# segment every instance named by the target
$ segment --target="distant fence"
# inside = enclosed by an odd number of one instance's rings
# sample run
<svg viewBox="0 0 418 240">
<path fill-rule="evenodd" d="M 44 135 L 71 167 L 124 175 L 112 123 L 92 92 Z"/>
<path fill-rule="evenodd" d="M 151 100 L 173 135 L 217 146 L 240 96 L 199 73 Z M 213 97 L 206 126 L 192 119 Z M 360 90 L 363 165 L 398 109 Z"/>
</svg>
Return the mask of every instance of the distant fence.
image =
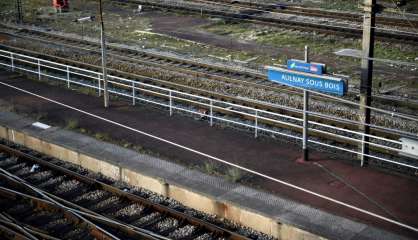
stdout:
<svg viewBox="0 0 418 240">
<path fill-rule="evenodd" d="M 373 134 L 365 134 L 359 130 L 348 129 L 323 123 L 331 119 L 342 124 L 352 124 L 361 125 L 362 123 L 316 112 L 308 111 L 309 107 L 305 105 L 303 109 L 291 108 L 287 106 L 265 103 L 276 108 L 299 113 L 304 113 L 297 117 L 242 105 L 178 91 L 116 76 L 108 75 L 109 94 L 129 99 L 134 106 L 137 102 L 144 102 L 156 105 L 168 109 L 170 116 L 176 111 L 188 113 L 206 119 L 211 127 L 215 122 L 231 124 L 245 128 L 254 132 L 255 138 L 261 133 L 286 137 L 300 141 L 304 141 L 324 148 L 347 152 L 360 156 L 366 156 L 372 159 L 408 168 L 416 172 L 418 169 L 418 165 L 413 158 L 401 157 L 397 156 L 402 152 L 402 142 L 398 139 L 393 139 Z M 103 91 L 103 81 L 102 73 L 12 52 L 0 49 L 0 65 L 7 67 L 13 71 L 18 70 L 35 74 L 39 79 L 46 77 L 64 83 L 68 88 L 72 86 L 84 87 L 95 91 L 100 96 Z M 402 137 L 415 135 L 410 133 L 375 125 L 369 126 Z M 359 144 L 367 144 L 377 150 L 374 154 L 364 154 L 359 148 Z M 408 121 L 415 121 L 409 116 L 398 115 L 393 117 L 404 118 Z M 383 110 L 372 108 L 372 110 L 386 114 L 394 114 Z M 307 128 L 306 134 L 302 134 L 304 126 L 304 121 Z M 308 120 L 309 116 L 314 116 L 316 121 Z M 310 104 L 307 100 L 304 104 Z M 347 100 L 342 101 L 347 104 Z M 356 105 L 358 103 L 348 103 Z M 365 142 L 367 138 L 371 139 Z"/>
</svg>

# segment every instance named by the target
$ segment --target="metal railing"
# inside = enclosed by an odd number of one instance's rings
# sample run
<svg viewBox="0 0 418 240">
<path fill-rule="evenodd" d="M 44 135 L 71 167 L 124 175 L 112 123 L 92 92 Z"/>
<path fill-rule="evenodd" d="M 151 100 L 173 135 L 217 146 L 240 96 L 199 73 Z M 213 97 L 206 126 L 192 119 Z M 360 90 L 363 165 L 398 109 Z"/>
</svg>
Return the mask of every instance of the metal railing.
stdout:
<svg viewBox="0 0 418 240">
<path fill-rule="evenodd" d="M 192 94 L 116 76 L 108 75 L 109 92 L 113 95 L 130 99 L 133 106 L 139 102 L 154 104 L 168 109 L 170 117 L 177 111 L 192 114 L 208 120 L 210 127 L 216 122 L 230 124 L 253 130 L 256 138 L 261 132 L 303 141 L 306 148 L 306 142 L 327 148 L 365 156 L 380 161 L 418 170 L 418 165 L 399 161 L 398 154 L 401 150 L 402 142 L 397 139 L 391 139 L 384 137 L 321 123 L 320 120 L 332 119 L 344 124 L 347 120 L 317 112 L 309 111 L 307 105 L 302 109 L 292 108 L 283 105 L 269 104 L 277 108 L 302 113 L 300 117 L 291 116 L 274 112 Z M 73 66 L 54 62 L 8 51 L 0 50 L 0 65 L 9 68 L 13 71 L 17 70 L 37 74 L 38 78 L 47 77 L 64 83 L 68 88 L 75 86 L 94 89 L 100 97 L 103 90 L 103 84 L 102 73 Z M 364 142 L 364 137 L 371 139 L 367 144 L 387 153 L 374 154 L 364 154 L 357 149 L 359 144 Z M 383 128 L 388 131 L 399 134 L 398 129 Z M 317 121 L 308 120 L 308 116 L 316 116 Z M 318 135 L 332 137 L 333 141 L 323 137 L 318 137 Z M 361 124 L 361 123 L 349 119 L 350 123 Z M 307 96 L 305 104 L 309 104 L 309 96 Z M 371 127 L 382 128 L 372 124 Z M 301 134 L 306 126 L 305 134 Z M 339 144 L 333 143 L 339 139 Z"/>
</svg>

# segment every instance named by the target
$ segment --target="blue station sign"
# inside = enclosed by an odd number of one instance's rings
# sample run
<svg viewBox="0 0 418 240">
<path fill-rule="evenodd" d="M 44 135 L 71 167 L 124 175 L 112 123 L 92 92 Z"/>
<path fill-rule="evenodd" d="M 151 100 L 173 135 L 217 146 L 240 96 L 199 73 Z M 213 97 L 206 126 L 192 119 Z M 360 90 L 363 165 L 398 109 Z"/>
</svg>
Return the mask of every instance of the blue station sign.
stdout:
<svg viewBox="0 0 418 240">
<path fill-rule="evenodd" d="M 299 60 L 291 59 L 287 61 L 287 68 L 290 70 L 298 71 L 303 72 L 317 74 L 321 75 L 325 73 L 325 66 L 324 64 L 316 63 L 307 63 L 303 61 Z"/>
<path fill-rule="evenodd" d="M 347 87 L 345 81 L 340 78 L 330 76 L 322 75 L 315 75 L 315 74 L 299 72 L 277 67 L 269 66 L 267 67 L 268 73 L 268 79 L 271 81 L 290 86 L 298 87 L 325 93 L 334 94 L 340 96 L 346 95 Z"/>
</svg>

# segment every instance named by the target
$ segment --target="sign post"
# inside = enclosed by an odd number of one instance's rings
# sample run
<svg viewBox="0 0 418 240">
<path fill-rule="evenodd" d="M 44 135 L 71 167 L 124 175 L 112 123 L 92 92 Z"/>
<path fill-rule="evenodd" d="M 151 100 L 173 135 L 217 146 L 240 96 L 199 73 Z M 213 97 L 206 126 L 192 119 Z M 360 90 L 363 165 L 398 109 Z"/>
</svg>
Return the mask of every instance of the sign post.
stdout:
<svg viewBox="0 0 418 240">
<path fill-rule="evenodd" d="M 303 145 L 302 143 L 303 153 L 302 160 L 304 161 L 308 161 L 308 123 L 309 99 L 309 93 L 306 89 L 302 92 L 304 92 L 304 96 L 303 115 Z"/>
<path fill-rule="evenodd" d="M 309 63 L 309 50 L 308 46 L 305 46 L 305 61 L 290 59 L 287 63 L 287 69 L 279 67 L 267 66 L 268 79 L 273 82 L 285 85 L 299 88 L 303 88 L 303 131 L 302 144 L 303 154 L 302 159 L 296 160 L 303 162 L 308 160 L 308 149 L 309 111 L 309 90 L 311 90 L 341 96 L 345 95 L 347 90 L 347 84 L 343 79 L 327 75 L 324 75 L 325 71 L 325 64 L 317 63 Z"/>
</svg>

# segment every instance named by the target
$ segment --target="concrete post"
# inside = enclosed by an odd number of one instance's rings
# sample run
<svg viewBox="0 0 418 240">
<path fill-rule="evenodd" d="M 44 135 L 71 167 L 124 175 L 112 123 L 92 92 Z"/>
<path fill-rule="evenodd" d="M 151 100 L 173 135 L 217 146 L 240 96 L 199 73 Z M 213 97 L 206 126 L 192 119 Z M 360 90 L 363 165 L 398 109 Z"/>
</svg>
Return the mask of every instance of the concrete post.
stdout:
<svg viewBox="0 0 418 240">
<path fill-rule="evenodd" d="M 100 18 L 101 26 L 101 40 L 102 60 L 102 65 L 103 79 L 104 85 L 103 83 L 104 95 L 104 106 L 106 109 L 109 105 L 109 99 L 108 88 L 107 75 L 106 62 L 107 64 L 106 51 L 105 33 L 103 17 L 103 13 L 102 0 L 100 0 L 99 3 Z"/>
<path fill-rule="evenodd" d="M 374 57 L 374 42 L 375 22 L 375 18 L 376 0 L 364 0 L 364 12 L 363 34 L 362 49 L 361 72 L 360 95 L 360 101 L 359 118 L 361 123 L 358 129 L 365 134 L 370 134 L 370 127 L 368 126 L 370 123 L 370 108 L 367 107 L 371 105 L 372 84 L 373 62 L 371 59 Z M 369 137 L 365 136 L 362 136 L 362 141 L 359 147 L 361 153 L 359 157 L 361 161 L 361 166 L 367 165 L 368 159 L 365 155 L 369 154 L 369 145 L 366 143 L 369 141 Z"/>
</svg>

